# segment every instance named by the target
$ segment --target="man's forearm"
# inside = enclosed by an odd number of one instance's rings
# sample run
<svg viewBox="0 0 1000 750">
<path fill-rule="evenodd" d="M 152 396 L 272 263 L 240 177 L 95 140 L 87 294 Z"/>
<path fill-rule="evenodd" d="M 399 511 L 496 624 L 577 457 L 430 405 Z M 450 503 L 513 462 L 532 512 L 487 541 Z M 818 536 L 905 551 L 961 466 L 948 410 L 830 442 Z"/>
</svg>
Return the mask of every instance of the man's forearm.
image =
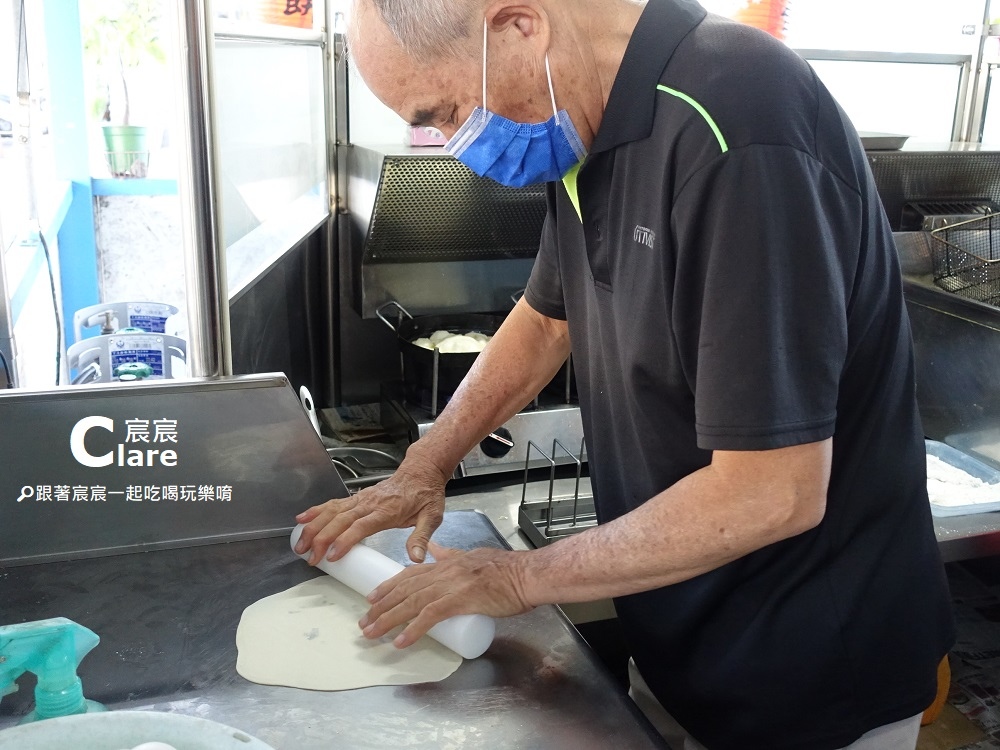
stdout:
<svg viewBox="0 0 1000 750">
<path fill-rule="evenodd" d="M 534 551 L 521 553 L 518 563 L 525 601 L 532 605 L 589 601 L 641 592 L 680 582 L 714 569 L 765 546 L 806 531 L 822 521 L 829 477 L 831 440 L 753 454 L 717 453 L 712 465 L 691 474 L 631 512 L 607 524 Z"/>
<path fill-rule="evenodd" d="M 472 369 L 428 433 L 410 448 L 411 452 L 433 462 L 446 478 L 451 476 L 458 464 L 471 449 L 494 429 L 527 405 L 553 376 L 568 357 L 570 349 L 568 331 L 565 322 L 545 317 L 535 311 L 522 299 L 515 307 L 484 351 L 478 356 Z"/>
</svg>

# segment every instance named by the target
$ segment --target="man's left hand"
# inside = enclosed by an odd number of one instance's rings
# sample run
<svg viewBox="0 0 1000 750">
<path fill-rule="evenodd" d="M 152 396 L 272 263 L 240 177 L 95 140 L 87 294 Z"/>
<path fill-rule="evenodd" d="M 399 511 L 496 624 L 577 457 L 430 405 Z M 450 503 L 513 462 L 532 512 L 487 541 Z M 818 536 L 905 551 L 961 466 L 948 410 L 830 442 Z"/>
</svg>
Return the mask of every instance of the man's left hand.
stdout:
<svg viewBox="0 0 1000 750">
<path fill-rule="evenodd" d="M 530 553 L 481 548 L 466 552 L 445 548 L 431 542 L 429 550 L 437 562 L 412 565 L 379 586 L 367 597 L 372 606 L 368 613 L 359 623 L 366 637 L 373 639 L 381 637 L 398 626 L 409 623 L 393 642 L 397 648 L 404 648 L 414 643 L 436 624 L 448 618 L 463 614 L 483 614 L 495 617 L 506 617 L 530 611 L 534 607 L 525 600 L 523 580 L 523 558 Z"/>
</svg>

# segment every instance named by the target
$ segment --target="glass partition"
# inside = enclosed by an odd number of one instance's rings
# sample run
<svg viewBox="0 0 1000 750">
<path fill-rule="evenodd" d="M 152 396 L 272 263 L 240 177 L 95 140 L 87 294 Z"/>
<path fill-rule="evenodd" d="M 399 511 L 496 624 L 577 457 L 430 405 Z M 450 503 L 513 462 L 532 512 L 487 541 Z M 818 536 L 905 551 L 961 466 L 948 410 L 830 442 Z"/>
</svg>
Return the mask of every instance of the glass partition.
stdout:
<svg viewBox="0 0 1000 750">
<path fill-rule="evenodd" d="M 810 62 L 859 130 L 896 133 L 927 141 L 949 141 L 963 138 L 971 110 L 978 111 L 982 106 L 977 74 L 987 0 L 784 0 L 783 22 L 776 35 Z M 743 18 L 759 0 L 702 0 L 707 9 L 730 17 Z"/>
<path fill-rule="evenodd" d="M 994 146 L 1000 146 L 1000 102 L 997 95 L 989 96 L 990 93 L 1000 92 L 1000 83 L 997 79 L 998 75 L 998 68 L 995 64 L 990 66 L 990 70 L 988 82 L 987 105 L 982 132 L 982 143 Z"/>
<path fill-rule="evenodd" d="M 985 0 L 788 0 L 786 42 L 794 48 L 811 48 L 844 51 L 855 50 L 879 50 L 885 52 L 908 52 L 974 55 L 977 51 L 979 38 L 965 34 L 966 26 L 982 24 Z"/>
<path fill-rule="evenodd" d="M 809 60 L 818 75 L 844 109 L 858 130 L 901 134 L 924 140 L 946 142 L 952 140 L 956 115 L 956 106 L 960 98 L 964 67 L 968 62 L 960 57 L 944 56 L 942 63 L 889 62 L 856 60 Z"/>
<path fill-rule="evenodd" d="M 219 39 L 216 43 L 215 81 L 219 160 L 219 193 L 230 295 L 234 295 L 280 255 L 323 222 L 329 211 L 323 57 L 321 44 L 291 44 L 252 40 Z"/>
</svg>

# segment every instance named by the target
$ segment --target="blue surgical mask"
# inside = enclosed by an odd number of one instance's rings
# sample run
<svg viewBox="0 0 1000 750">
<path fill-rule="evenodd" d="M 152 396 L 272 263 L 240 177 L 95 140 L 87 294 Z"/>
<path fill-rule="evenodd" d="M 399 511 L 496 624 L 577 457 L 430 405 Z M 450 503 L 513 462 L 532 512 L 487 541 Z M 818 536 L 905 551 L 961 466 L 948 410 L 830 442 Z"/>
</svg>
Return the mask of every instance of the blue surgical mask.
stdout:
<svg viewBox="0 0 1000 750">
<path fill-rule="evenodd" d="M 545 60 L 547 77 L 554 116 L 544 123 L 532 124 L 518 123 L 490 111 L 486 105 L 486 68 L 487 28 L 484 22 L 483 67 L 483 105 L 475 109 L 468 119 L 445 146 L 446 150 L 479 175 L 510 187 L 522 187 L 538 183 L 560 180 L 576 165 L 586 157 L 587 152 L 567 112 L 556 108 L 548 55 Z"/>
</svg>

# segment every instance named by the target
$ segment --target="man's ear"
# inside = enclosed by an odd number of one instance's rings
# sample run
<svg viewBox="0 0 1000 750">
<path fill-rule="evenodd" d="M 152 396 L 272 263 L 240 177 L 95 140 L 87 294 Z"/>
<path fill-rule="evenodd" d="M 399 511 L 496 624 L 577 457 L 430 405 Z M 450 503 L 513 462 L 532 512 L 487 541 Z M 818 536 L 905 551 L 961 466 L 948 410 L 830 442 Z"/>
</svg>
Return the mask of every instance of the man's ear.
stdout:
<svg viewBox="0 0 1000 750">
<path fill-rule="evenodd" d="M 513 31 L 525 40 L 538 47 L 544 52 L 548 51 L 550 33 L 549 16 L 540 3 L 531 1 L 517 3 L 506 0 L 498 0 L 487 9 L 486 16 L 487 23 L 491 31 L 496 32 Z"/>
</svg>

